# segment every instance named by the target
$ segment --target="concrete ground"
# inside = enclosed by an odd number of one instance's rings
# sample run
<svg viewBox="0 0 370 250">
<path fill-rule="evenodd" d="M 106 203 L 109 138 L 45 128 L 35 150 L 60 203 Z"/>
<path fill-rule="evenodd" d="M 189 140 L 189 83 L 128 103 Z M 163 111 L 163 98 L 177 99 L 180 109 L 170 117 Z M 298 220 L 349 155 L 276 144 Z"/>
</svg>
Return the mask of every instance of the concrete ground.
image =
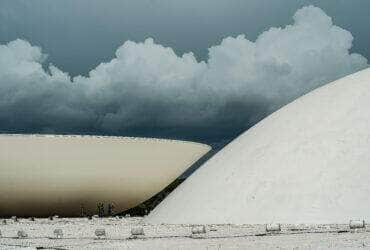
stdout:
<svg viewBox="0 0 370 250">
<path fill-rule="evenodd" d="M 142 218 L 118 218 L 94 218 L 90 221 L 86 218 L 79 218 L 73 219 L 69 218 L 39 219 L 32 221 L 28 219 L 19 219 L 15 221 L 11 219 L 0 219 L 0 249 L 177 249 L 209 249 L 332 249 L 339 249 L 370 248 L 370 230 L 364 229 L 351 230 L 348 225 L 281 225 L 281 232 L 267 234 L 265 225 L 205 225 L 206 233 L 193 234 L 194 226 L 190 225 L 149 225 L 144 223 Z M 139 232 L 142 228 L 145 235 L 132 236 L 132 230 Z M 99 232 L 106 235 L 95 236 Z M 203 229 L 199 225 L 196 229 Z"/>
</svg>

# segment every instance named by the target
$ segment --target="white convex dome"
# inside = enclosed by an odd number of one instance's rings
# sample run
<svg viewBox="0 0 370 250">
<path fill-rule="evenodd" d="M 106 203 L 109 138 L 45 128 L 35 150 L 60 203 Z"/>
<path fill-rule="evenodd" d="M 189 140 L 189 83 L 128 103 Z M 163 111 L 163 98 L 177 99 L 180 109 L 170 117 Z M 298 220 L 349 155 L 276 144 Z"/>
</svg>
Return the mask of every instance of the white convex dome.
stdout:
<svg viewBox="0 0 370 250">
<path fill-rule="evenodd" d="M 180 186 L 151 213 L 147 220 L 151 223 L 187 223 L 194 224 L 227 223 L 243 224 L 288 223 L 347 223 L 351 219 L 363 219 L 370 222 L 370 69 L 366 69 L 320 88 L 298 99 L 274 113 L 244 133 L 207 162 Z"/>
</svg>

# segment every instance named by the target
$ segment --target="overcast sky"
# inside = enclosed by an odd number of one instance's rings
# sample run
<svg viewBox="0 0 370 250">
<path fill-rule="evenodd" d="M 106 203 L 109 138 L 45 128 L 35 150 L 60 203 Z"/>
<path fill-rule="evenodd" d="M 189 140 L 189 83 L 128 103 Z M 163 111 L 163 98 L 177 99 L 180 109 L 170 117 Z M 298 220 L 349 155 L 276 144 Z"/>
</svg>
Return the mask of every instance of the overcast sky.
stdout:
<svg viewBox="0 0 370 250">
<path fill-rule="evenodd" d="M 5 42 L 20 38 L 25 38 L 33 44 L 41 46 L 51 62 L 63 70 L 69 72 L 74 75 L 85 74 L 103 61 L 111 59 L 117 48 L 127 40 L 142 41 L 146 38 L 152 37 L 160 44 L 172 47 L 179 55 L 190 51 L 194 52 L 198 59 L 206 59 L 209 47 L 218 43 L 225 37 L 245 34 L 249 40 L 254 40 L 263 31 L 271 27 L 283 26 L 290 23 L 295 11 L 305 5 L 312 4 L 321 8 L 334 19 L 335 24 L 350 31 L 355 38 L 353 50 L 370 58 L 370 34 L 368 26 L 370 22 L 370 1 L 365 0 L 191 0 L 44 0 L 0 0 L 0 42 Z"/>
<path fill-rule="evenodd" d="M 370 0 L 145 0 L 0 0 L 0 9 L 0 68 L 0 130 L 4 132 L 32 132 L 87 133 L 152 136 L 187 139 L 216 144 L 228 141 L 274 110 L 312 89 L 334 79 L 367 67 L 366 58 L 370 58 Z M 297 10 L 311 4 L 323 9 L 305 9 L 297 14 Z M 271 27 L 281 27 L 280 31 L 270 30 Z M 76 76 L 86 76 L 69 79 L 67 75 Z M 48 69 L 49 62 L 57 68 Z M 23 40 L 7 44 L 19 38 Z M 150 37 L 155 40 L 145 40 Z"/>
</svg>

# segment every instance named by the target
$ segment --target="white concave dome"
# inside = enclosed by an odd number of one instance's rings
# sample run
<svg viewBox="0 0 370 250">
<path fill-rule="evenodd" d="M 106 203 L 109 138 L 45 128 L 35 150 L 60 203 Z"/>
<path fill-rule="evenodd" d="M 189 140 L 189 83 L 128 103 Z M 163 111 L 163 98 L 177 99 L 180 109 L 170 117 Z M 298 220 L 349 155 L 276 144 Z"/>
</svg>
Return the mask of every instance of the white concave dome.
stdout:
<svg viewBox="0 0 370 250">
<path fill-rule="evenodd" d="M 227 223 L 244 224 L 287 223 L 346 223 L 351 219 L 363 219 L 370 222 L 370 68 L 343 78 L 309 93 L 277 111 L 241 135 L 207 162 L 180 186 L 146 218 L 148 223 L 177 223 L 196 224 Z"/>
<path fill-rule="evenodd" d="M 23 217 L 44 217 L 56 214 L 62 216 L 69 216 L 92 215 L 98 213 L 98 203 L 103 205 L 105 214 L 107 214 L 110 205 L 114 205 L 114 213 L 118 213 L 135 206 L 148 199 L 163 189 L 173 181 L 196 161 L 210 150 L 209 146 L 202 144 L 182 141 L 140 138 L 97 136 L 16 135 L 0 134 L 0 217 L 18 216 Z"/>
</svg>

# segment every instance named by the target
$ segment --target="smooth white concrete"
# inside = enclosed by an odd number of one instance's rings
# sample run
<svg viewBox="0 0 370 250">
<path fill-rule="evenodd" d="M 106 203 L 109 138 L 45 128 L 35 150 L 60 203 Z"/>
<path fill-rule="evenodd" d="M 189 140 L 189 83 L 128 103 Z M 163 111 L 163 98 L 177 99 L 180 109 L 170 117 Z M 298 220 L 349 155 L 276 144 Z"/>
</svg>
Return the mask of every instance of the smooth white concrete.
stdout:
<svg viewBox="0 0 370 250">
<path fill-rule="evenodd" d="M 343 78 L 309 93 L 277 111 L 244 133 L 207 162 L 182 184 L 149 215 L 147 221 L 151 223 L 192 223 L 196 224 L 225 223 L 245 224 L 288 223 L 347 223 L 350 219 L 370 220 L 370 68 Z"/>
<path fill-rule="evenodd" d="M 105 213 L 109 212 L 107 208 L 109 203 L 114 204 L 114 211 L 119 212 L 134 206 L 156 194 L 173 181 L 197 160 L 210 150 L 209 146 L 197 143 L 168 140 L 118 137 L 78 136 L 28 135 L 0 135 L 0 216 L 45 216 L 56 214 L 63 216 L 80 216 L 82 206 L 84 213 L 93 215 L 97 213 L 97 203 L 102 201 L 105 205 Z"/>
</svg>

